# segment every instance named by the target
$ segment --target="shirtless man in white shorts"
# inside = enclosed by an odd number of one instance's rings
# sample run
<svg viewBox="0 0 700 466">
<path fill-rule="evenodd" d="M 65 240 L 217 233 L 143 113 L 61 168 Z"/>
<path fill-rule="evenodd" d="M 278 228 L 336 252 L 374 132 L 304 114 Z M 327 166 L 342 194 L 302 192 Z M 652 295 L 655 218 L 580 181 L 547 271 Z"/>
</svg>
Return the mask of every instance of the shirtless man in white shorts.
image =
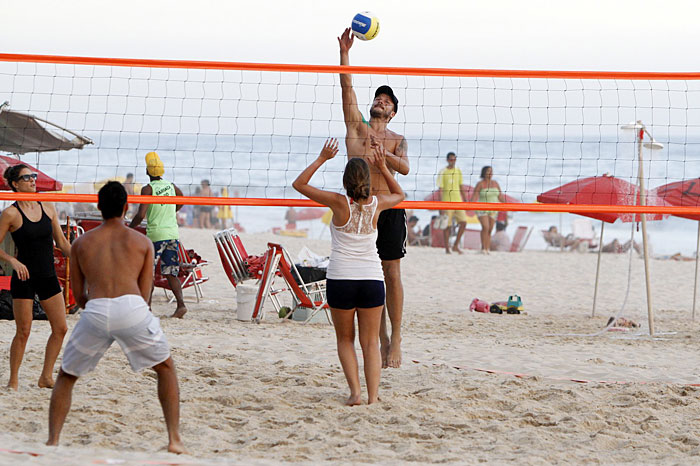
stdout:
<svg viewBox="0 0 700 466">
<path fill-rule="evenodd" d="M 179 389 L 175 368 L 168 345 L 157 318 L 153 316 L 147 304 L 152 288 L 154 251 L 152 243 L 147 237 L 125 225 L 124 216 L 128 208 L 126 191 L 119 182 L 109 182 L 98 193 L 98 206 L 104 219 L 101 226 L 84 234 L 73 243 L 71 251 L 71 285 L 77 304 L 84 309 L 65 348 L 61 368 L 52 393 L 49 411 L 49 437 L 46 445 L 58 445 L 60 433 L 71 404 L 72 389 L 78 378 L 92 371 L 111 344 L 116 340 L 122 349 L 135 372 L 151 367 L 158 375 L 158 396 L 163 410 L 169 438 L 168 451 L 175 453 L 185 452 L 179 433 Z"/>
</svg>

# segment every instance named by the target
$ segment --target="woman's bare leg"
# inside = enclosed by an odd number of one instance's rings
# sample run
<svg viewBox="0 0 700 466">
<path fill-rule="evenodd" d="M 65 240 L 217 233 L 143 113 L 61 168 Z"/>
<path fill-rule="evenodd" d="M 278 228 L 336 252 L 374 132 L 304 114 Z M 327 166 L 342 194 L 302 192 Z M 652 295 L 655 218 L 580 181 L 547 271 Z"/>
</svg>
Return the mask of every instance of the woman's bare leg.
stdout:
<svg viewBox="0 0 700 466">
<path fill-rule="evenodd" d="M 480 240 L 481 238 L 481 251 L 488 251 L 490 245 L 489 222 L 490 217 L 487 215 L 483 215 L 478 217 L 478 219 L 481 225 Z"/>
<path fill-rule="evenodd" d="M 487 231 L 485 235 L 486 244 L 485 249 L 486 251 L 490 251 L 491 236 L 494 228 L 495 223 L 495 219 L 491 216 L 487 216 L 486 218 L 487 224 Z M 483 233 L 483 228 L 482 231 Z"/>
<path fill-rule="evenodd" d="M 18 391 L 18 378 L 19 368 L 21 364 L 26 346 L 31 330 L 31 326 L 33 318 L 32 310 L 33 300 L 25 299 L 13 299 L 13 313 L 16 325 L 16 333 L 12 341 L 10 349 L 10 376 L 8 384 L 8 388 Z"/>
<path fill-rule="evenodd" d="M 51 334 L 47 342 L 46 347 L 44 363 L 42 372 L 37 385 L 42 388 L 51 388 L 54 386 L 53 371 L 54 366 L 61 349 L 64 338 L 67 331 L 66 316 L 63 293 L 60 293 L 50 298 L 40 302 L 48 318 L 51 328 Z"/>
<path fill-rule="evenodd" d="M 358 309 L 358 318 L 359 338 L 363 353 L 364 369 L 368 393 L 368 405 L 378 401 L 378 390 L 381 374 L 382 360 L 379 345 L 379 330 L 381 319 L 383 306 L 377 306 L 379 307 Z"/>
<path fill-rule="evenodd" d="M 357 405 L 361 404 L 361 391 L 360 387 L 358 363 L 354 345 L 355 335 L 355 329 L 354 322 L 355 310 L 344 310 L 331 308 L 331 313 L 336 335 L 338 356 L 350 389 L 350 395 L 346 402 L 347 405 Z M 377 328 L 377 338 L 378 336 L 378 326 Z"/>
</svg>

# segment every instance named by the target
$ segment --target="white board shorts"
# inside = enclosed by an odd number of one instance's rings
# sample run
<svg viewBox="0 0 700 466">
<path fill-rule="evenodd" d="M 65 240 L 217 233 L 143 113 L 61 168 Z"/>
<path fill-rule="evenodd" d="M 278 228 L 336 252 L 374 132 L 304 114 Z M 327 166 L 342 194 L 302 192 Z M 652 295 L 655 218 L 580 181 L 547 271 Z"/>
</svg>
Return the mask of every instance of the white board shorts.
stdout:
<svg viewBox="0 0 700 466">
<path fill-rule="evenodd" d="M 126 356 L 133 371 L 137 372 L 163 362 L 170 357 L 170 349 L 157 317 L 153 316 L 146 302 L 138 295 L 125 295 L 115 298 L 99 298 L 89 300 L 67 343 L 64 353 L 61 367 L 64 372 L 77 377 L 83 376 L 93 370 L 112 343 L 116 340 Z"/>
</svg>

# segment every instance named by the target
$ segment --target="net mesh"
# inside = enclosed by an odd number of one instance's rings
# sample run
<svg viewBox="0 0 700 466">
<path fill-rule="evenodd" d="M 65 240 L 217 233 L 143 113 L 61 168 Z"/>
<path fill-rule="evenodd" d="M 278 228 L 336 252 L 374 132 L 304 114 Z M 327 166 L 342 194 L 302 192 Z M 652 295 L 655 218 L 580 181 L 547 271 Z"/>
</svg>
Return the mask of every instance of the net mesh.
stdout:
<svg viewBox="0 0 700 466">
<path fill-rule="evenodd" d="M 290 185 L 299 172 L 317 155 L 326 137 L 339 137 L 343 154 L 344 127 L 338 74 L 329 72 L 276 71 L 176 67 L 123 66 L 15 61 L 0 61 L 0 86 L 10 109 L 30 114 L 93 140 L 81 150 L 22 154 L 21 159 L 64 183 L 66 192 L 91 193 L 106 179 L 121 179 L 133 172 L 137 186 L 147 182 L 143 158 L 146 152 L 157 150 L 166 166 L 166 176 L 190 195 L 198 195 L 202 180 L 209 180 L 213 195 L 246 198 L 301 199 Z M 391 84 L 400 101 L 400 110 L 388 127 L 406 137 L 411 172 L 399 178 L 408 200 L 423 201 L 436 189 L 437 175 L 444 166 L 446 152 L 454 151 L 466 185 L 476 185 L 483 165 L 491 165 L 504 192 L 524 203 L 534 202 L 538 194 L 578 178 L 607 173 L 637 184 L 637 149 L 634 131 L 622 131 L 621 125 L 641 120 L 665 149 L 646 156 L 645 179 L 647 188 L 694 177 L 699 171 L 700 82 L 694 79 L 641 79 L 484 77 L 411 75 L 410 70 L 400 74 L 355 74 L 353 83 L 360 109 L 365 117 L 377 86 Z M 313 181 L 318 187 L 340 190 L 345 157 L 338 157 L 325 165 Z"/>
</svg>

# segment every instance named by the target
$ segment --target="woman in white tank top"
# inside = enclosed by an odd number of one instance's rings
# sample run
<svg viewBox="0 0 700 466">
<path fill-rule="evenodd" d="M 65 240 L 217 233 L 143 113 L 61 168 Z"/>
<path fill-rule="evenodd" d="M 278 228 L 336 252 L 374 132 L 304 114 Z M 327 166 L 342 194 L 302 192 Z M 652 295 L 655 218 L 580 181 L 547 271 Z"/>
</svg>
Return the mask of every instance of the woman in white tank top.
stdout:
<svg viewBox="0 0 700 466">
<path fill-rule="evenodd" d="M 359 336 L 363 357 L 369 404 L 378 401 L 378 391 L 381 369 L 381 358 L 379 346 L 379 330 L 385 295 L 382 267 L 376 247 L 378 213 L 399 204 L 405 197 L 398 183 L 392 176 L 385 164 L 386 152 L 373 145 L 373 151 L 365 158 L 351 158 L 344 171 L 343 182 L 347 195 L 322 190 L 309 185 L 310 178 L 326 161 L 332 159 L 338 152 L 338 141 L 334 138 L 327 140 L 318 158 L 307 167 L 292 184 L 295 189 L 312 200 L 331 208 L 333 215 L 331 226 L 331 254 L 327 274 L 327 296 L 336 333 L 338 355 L 350 389 L 346 405 L 357 405 L 361 403 L 361 398 L 358 363 L 354 345 L 355 333 L 355 313 L 357 313 Z M 370 192 L 370 174 L 368 162 L 377 167 L 387 183 L 390 193 L 372 196 Z"/>
</svg>

